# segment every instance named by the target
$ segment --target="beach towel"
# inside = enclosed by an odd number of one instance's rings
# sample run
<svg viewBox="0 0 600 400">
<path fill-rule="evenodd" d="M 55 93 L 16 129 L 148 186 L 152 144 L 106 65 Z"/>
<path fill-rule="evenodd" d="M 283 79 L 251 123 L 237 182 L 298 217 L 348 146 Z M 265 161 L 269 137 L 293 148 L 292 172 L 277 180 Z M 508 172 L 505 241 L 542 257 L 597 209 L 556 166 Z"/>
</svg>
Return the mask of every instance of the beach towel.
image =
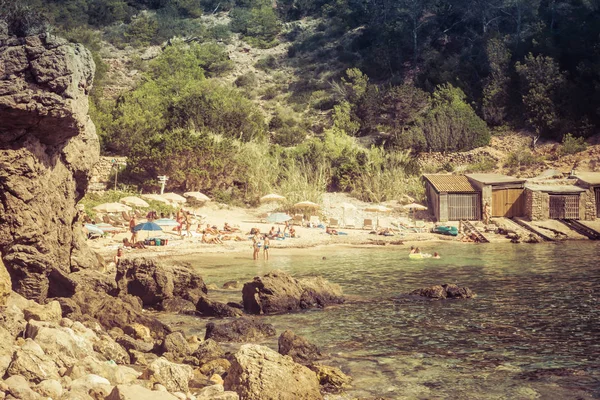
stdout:
<svg viewBox="0 0 600 400">
<path fill-rule="evenodd" d="M 341 232 L 339 230 L 337 234 L 340 235 L 349 235 L 345 232 Z"/>
</svg>

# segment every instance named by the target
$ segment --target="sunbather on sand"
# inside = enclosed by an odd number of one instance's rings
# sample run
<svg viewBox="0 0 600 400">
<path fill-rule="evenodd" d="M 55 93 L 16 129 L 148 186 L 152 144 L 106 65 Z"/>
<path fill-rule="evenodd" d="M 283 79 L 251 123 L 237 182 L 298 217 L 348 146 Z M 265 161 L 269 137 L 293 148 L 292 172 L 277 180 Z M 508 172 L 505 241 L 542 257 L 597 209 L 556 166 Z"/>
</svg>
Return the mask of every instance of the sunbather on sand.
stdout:
<svg viewBox="0 0 600 400">
<path fill-rule="evenodd" d="M 338 235 L 338 234 L 337 230 L 333 229 L 328 226 L 327 228 L 326 226 L 326 233 L 332 235 Z"/>
<path fill-rule="evenodd" d="M 146 247 L 143 243 L 142 241 L 133 242 L 126 238 L 123 238 L 123 246 L 135 249 L 145 249 Z"/>
<path fill-rule="evenodd" d="M 290 237 L 295 238 L 296 236 L 296 231 L 292 225 L 289 230 L 290 234 Z M 285 233 L 285 230 L 284 231 Z"/>
<path fill-rule="evenodd" d="M 225 222 L 223 231 L 227 233 L 235 232 L 239 232 L 241 231 L 239 228 L 230 226 L 227 222 Z"/>
<path fill-rule="evenodd" d="M 394 236 L 394 233 L 392 229 L 390 228 L 384 228 L 378 231 L 378 235 L 389 236 Z"/>
</svg>

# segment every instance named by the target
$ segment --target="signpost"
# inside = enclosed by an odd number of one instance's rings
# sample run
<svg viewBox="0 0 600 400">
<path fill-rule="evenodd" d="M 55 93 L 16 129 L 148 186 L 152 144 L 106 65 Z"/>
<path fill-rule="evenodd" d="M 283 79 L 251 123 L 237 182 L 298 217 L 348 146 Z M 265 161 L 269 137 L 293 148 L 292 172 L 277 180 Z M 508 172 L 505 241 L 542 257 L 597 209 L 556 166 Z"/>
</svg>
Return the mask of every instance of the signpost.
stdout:
<svg viewBox="0 0 600 400">
<path fill-rule="evenodd" d="M 168 179 L 168 177 L 164 175 L 162 175 L 157 177 L 160 183 L 161 183 L 161 187 L 160 194 L 162 195 L 164 192 L 166 182 Z"/>
<path fill-rule="evenodd" d="M 114 188 L 115 192 L 117 190 L 117 186 L 118 174 L 120 166 L 125 166 L 128 164 L 125 162 L 119 162 L 115 159 L 112 159 L 112 164 L 115 169 L 115 177 Z"/>
</svg>

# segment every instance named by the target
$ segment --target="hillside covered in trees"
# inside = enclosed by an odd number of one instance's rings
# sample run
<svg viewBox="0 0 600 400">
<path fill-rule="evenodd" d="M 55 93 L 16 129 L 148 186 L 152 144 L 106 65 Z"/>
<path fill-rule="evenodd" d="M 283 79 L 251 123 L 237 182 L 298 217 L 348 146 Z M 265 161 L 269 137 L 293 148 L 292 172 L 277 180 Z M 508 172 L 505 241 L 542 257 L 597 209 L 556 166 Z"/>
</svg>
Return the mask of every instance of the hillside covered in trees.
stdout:
<svg viewBox="0 0 600 400">
<path fill-rule="evenodd" d="M 421 194 L 417 176 L 422 172 L 413 157 L 420 152 L 450 152 L 468 150 L 488 144 L 491 136 L 522 129 L 531 133 L 533 146 L 539 137 L 563 142 L 567 153 L 585 149 L 584 139 L 596 134 L 600 119 L 600 3 L 584 0 L 386 0 L 373 2 L 350 0 L 84 0 L 0 0 L 1 29 L 16 37 L 48 31 L 85 44 L 93 52 L 97 67 L 95 87 L 92 96 L 92 113 L 105 153 L 129 156 L 130 161 L 124 173 L 125 182 L 139 189 L 154 189 L 156 176 L 167 173 L 172 190 L 203 190 L 224 202 L 243 201 L 249 204 L 266 192 L 277 190 L 299 199 L 314 198 L 326 190 L 346 191 L 371 202 L 397 198 L 402 193 Z M 105 88 L 111 84 L 110 66 L 105 61 L 112 48 L 128 55 L 128 69 L 139 74 L 132 85 L 113 96 Z M 238 65 L 233 61 L 232 50 L 262 55 L 250 65 Z M 156 57 L 140 57 L 144 50 L 156 44 L 163 48 Z M 483 161 L 472 169 L 491 169 Z"/>
</svg>

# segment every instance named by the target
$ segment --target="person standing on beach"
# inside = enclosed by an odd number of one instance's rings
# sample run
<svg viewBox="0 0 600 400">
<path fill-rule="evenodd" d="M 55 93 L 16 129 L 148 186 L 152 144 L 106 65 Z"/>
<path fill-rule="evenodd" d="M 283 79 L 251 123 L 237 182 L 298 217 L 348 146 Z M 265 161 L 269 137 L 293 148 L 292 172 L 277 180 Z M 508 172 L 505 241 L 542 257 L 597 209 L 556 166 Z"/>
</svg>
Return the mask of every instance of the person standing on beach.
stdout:
<svg viewBox="0 0 600 400">
<path fill-rule="evenodd" d="M 191 229 L 192 221 L 191 216 L 189 212 L 186 212 L 185 216 L 186 232 L 186 236 L 190 237 L 192 236 Z"/>
<path fill-rule="evenodd" d="M 487 201 L 484 203 L 483 212 L 483 216 L 484 224 L 487 225 L 489 224 L 489 220 L 491 212 L 489 203 Z"/>
<path fill-rule="evenodd" d="M 176 220 L 178 224 L 177 229 L 180 236 L 182 235 L 182 230 L 184 221 L 184 217 L 183 210 L 180 208 L 177 212 L 176 216 Z"/>
<path fill-rule="evenodd" d="M 130 242 L 132 243 L 136 243 L 137 241 L 137 232 L 135 229 L 136 224 L 137 226 L 136 217 L 134 216 L 132 216 L 129 222 L 129 228 L 131 233 L 131 237 Z"/>
<path fill-rule="evenodd" d="M 258 255 L 260 250 L 260 237 L 258 233 L 255 233 L 252 240 L 253 242 L 253 259 L 256 260 L 258 259 Z"/>
<path fill-rule="evenodd" d="M 263 256 L 265 260 L 268 260 L 269 258 L 269 252 L 268 252 L 270 245 L 270 241 L 268 236 L 266 234 L 263 238 Z"/>
</svg>

